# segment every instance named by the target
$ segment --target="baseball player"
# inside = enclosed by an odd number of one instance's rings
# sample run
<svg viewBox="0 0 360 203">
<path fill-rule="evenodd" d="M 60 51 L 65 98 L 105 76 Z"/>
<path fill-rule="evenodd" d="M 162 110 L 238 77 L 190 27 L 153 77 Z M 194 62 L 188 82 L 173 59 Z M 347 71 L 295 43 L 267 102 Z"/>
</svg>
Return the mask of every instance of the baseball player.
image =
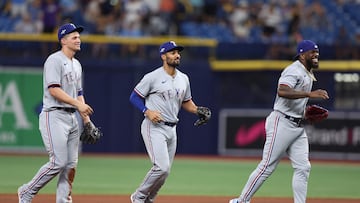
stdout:
<svg viewBox="0 0 360 203">
<path fill-rule="evenodd" d="M 295 61 L 284 69 L 279 79 L 277 93 L 273 109 L 266 119 L 265 127 L 266 131 L 266 140 L 264 146 L 262 159 L 255 170 L 251 173 L 247 182 L 238 198 L 230 200 L 229 203 L 249 203 L 256 192 L 267 178 L 271 175 L 282 158 L 284 154 L 287 154 L 292 164 L 294 171 L 292 184 L 294 199 L 294 203 L 305 203 L 307 194 L 307 184 L 311 166 L 309 160 L 309 147 L 307 135 L 303 127 L 300 123 L 303 117 L 306 105 L 309 98 L 329 99 L 327 91 L 319 89 L 312 91 L 313 81 L 316 81 L 315 77 L 312 70 L 318 68 L 319 64 L 319 48 L 313 41 L 307 40 L 303 40 L 298 45 Z"/>
<path fill-rule="evenodd" d="M 75 112 L 79 112 L 82 118 L 85 123 L 90 121 L 89 115 L 93 114 L 93 109 L 85 103 L 81 82 L 82 68 L 80 62 L 74 58 L 75 53 L 80 51 L 80 34 L 83 30 L 83 27 L 77 27 L 72 23 L 62 25 L 58 31 L 58 39 L 61 45 L 61 49 L 48 57 L 44 65 L 43 78 L 43 107 L 39 117 L 39 128 L 44 144 L 49 156 L 49 162 L 42 166 L 31 181 L 18 188 L 18 193 L 19 203 L 30 203 L 35 195 L 51 180 L 58 175 L 58 179 L 56 195 L 56 203 L 72 203 L 71 191 L 78 159 L 79 136 L 80 136 L 78 119 Z"/>
<path fill-rule="evenodd" d="M 147 151 L 152 163 L 152 167 L 148 172 L 143 181 L 130 198 L 132 203 L 149 203 L 153 202 L 158 192 L 163 185 L 170 172 L 175 154 L 177 141 L 176 126 L 179 120 L 177 116 L 181 107 L 191 113 L 198 114 L 199 107 L 196 106 L 192 99 L 189 80 L 188 76 L 177 69 L 180 64 L 180 52 L 185 48 L 177 45 L 173 40 L 160 45 L 160 55 L 162 62 L 162 66 L 145 75 L 135 87 L 130 97 L 130 102 L 145 115 L 144 119 L 141 125 L 141 132 Z"/>
</svg>

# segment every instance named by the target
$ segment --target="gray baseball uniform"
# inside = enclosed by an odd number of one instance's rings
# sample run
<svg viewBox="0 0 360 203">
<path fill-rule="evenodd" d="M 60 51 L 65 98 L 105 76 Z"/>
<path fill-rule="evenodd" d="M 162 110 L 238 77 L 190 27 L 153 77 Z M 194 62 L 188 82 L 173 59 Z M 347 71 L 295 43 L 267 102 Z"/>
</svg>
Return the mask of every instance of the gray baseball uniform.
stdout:
<svg viewBox="0 0 360 203">
<path fill-rule="evenodd" d="M 49 86 L 56 85 L 60 85 L 63 91 L 73 98 L 77 98 L 78 92 L 82 90 L 81 78 L 82 70 L 81 64 L 74 57 L 72 60 L 66 57 L 62 51 L 58 51 L 49 56 L 44 65 L 43 86 L 43 108 L 39 118 L 39 127 L 44 144 L 49 156 L 49 162 L 42 166 L 32 180 L 19 188 L 19 195 L 21 195 L 22 199 L 30 201 L 39 191 L 42 188 L 57 175 L 59 175 L 56 196 L 56 203 L 72 202 L 71 196 L 71 190 L 76 168 L 78 162 L 79 130 L 78 120 L 73 106 L 60 102 L 50 95 L 49 90 Z"/>
<path fill-rule="evenodd" d="M 165 122 L 154 124 L 146 117 L 144 119 L 141 126 L 141 133 L 149 156 L 153 165 L 140 185 L 134 194 L 137 199 L 141 199 L 146 202 L 149 201 L 151 202 L 165 181 L 169 173 L 175 155 L 177 139 L 176 130 L 176 124 L 178 121 L 178 113 L 183 102 L 191 99 L 191 91 L 188 76 L 176 69 L 176 75 L 173 77 L 166 73 L 163 67 L 160 67 L 145 75 L 133 90 L 139 95 L 145 98 L 145 104 L 148 109 L 160 111 Z"/>
<path fill-rule="evenodd" d="M 310 169 L 308 139 L 304 128 L 297 123 L 303 116 L 305 108 L 308 98 L 294 99 L 289 99 L 277 96 L 274 105 L 274 109 L 267 118 L 265 126 L 266 132 L 266 141 L 264 145 L 262 159 L 255 170 L 251 174 L 241 193 L 239 199 L 239 203 L 249 203 L 255 193 L 267 178 L 271 175 L 282 158 L 284 154 L 288 155 L 294 169 L 294 172 L 292 184 L 295 203 L 306 203 L 307 185 Z M 293 89 L 307 92 L 311 91 L 314 78 L 313 74 L 307 71 L 305 67 L 298 61 L 296 61 L 284 69 L 278 81 L 279 85 L 286 85 Z"/>
</svg>

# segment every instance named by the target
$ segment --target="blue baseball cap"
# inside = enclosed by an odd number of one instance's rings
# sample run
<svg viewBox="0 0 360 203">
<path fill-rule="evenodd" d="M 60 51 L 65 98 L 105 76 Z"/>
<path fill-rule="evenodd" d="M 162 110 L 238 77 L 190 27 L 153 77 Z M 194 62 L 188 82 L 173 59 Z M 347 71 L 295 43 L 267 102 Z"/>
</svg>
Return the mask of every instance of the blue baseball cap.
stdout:
<svg viewBox="0 0 360 203">
<path fill-rule="evenodd" d="M 173 41 L 168 41 L 170 42 L 166 42 L 161 45 L 159 51 L 160 55 L 161 55 L 165 53 L 173 50 L 177 50 L 181 51 L 185 48 L 182 46 L 177 46 L 175 42 Z"/>
<path fill-rule="evenodd" d="M 75 25 L 71 23 L 68 23 L 63 25 L 59 28 L 58 33 L 58 40 L 60 41 L 65 35 L 76 31 L 80 33 L 84 30 L 84 28 L 80 26 L 76 27 Z"/>
<path fill-rule="evenodd" d="M 297 55 L 294 57 L 295 59 L 301 54 L 311 50 L 319 49 L 318 46 L 319 45 L 314 44 L 316 43 L 310 40 L 302 40 L 302 41 L 298 43 L 297 50 Z"/>
</svg>

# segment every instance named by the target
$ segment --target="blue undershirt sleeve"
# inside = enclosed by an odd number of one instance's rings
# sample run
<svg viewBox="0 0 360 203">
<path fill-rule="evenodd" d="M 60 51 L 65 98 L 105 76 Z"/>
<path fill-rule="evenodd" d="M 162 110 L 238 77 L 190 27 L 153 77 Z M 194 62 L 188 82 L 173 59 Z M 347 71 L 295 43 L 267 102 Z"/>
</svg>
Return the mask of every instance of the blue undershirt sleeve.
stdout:
<svg viewBox="0 0 360 203">
<path fill-rule="evenodd" d="M 131 103 L 143 113 L 147 110 L 147 109 L 144 103 L 144 99 L 138 95 L 135 91 L 133 91 L 130 96 L 130 99 L 129 99 Z"/>
</svg>

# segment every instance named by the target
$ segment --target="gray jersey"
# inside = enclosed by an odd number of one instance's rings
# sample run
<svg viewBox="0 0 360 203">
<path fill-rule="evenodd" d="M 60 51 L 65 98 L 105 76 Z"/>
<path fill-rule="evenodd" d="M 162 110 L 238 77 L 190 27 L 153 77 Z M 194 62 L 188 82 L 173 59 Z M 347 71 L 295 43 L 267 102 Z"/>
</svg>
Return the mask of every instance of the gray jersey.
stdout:
<svg viewBox="0 0 360 203">
<path fill-rule="evenodd" d="M 310 92 L 312 88 L 313 82 L 313 74 L 306 70 L 302 63 L 297 60 L 284 69 L 278 82 L 278 85 L 282 84 L 294 89 L 300 91 Z M 281 97 L 280 98 L 277 94 L 274 105 L 274 109 L 283 113 L 290 116 L 299 118 L 303 117 L 305 107 L 308 101 L 308 98 L 294 99 L 289 99 Z"/>
<path fill-rule="evenodd" d="M 166 73 L 163 67 L 159 67 L 153 71 L 146 74 L 134 89 L 137 93 L 145 99 L 145 104 L 148 109 L 160 111 L 162 116 L 165 121 L 172 122 L 178 122 L 178 113 L 180 109 L 183 102 L 191 99 L 191 93 L 189 79 L 187 75 L 176 69 L 176 73 L 174 77 L 173 77 Z"/>
<path fill-rule="evenodd" d="M 59 101 L 52 97 L 49 92 L 48 87 L 52 85 L 60 85 L 62 90 L 66 93 L 73 98 L 77 97 L 79 91 L 82 91 L 82 87 L 81 80 L 82 69 L 81 65 L 77 59 L 73 58 L 72 60 L 65 56 L 62 51 L 57 51 L 49 56 L 46 61 L 44 65 L 43 86 L 44 87 L 43 92 L 43 109 L 46 111 L 53 107 L 72 107 L 72 106 Z"/>
</svg>

